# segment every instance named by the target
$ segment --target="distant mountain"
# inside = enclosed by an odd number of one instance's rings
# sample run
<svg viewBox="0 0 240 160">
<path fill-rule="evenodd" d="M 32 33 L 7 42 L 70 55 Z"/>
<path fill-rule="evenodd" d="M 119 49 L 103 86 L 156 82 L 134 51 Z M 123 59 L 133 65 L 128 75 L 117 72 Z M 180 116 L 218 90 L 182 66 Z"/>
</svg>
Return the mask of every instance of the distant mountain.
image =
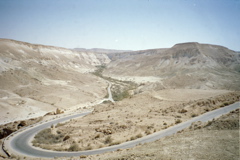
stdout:
<svg viewBox="0 0 240 160">
<path fill-rule="evenodd" d="M 119 53 L 126 52 L 130 52 L 130 50 L 119 50 L 109 49 L 95 48 L 90 49 L 80 48 L 74 48 L 74 50 L 79 51 L 86 52 L 101 53 L 109 54 L 112 53 Z"/>
<path fill-rule="evenodd" d="M 117 53 L 111 53 L 107 54 L 110 59 L 114 61 L 115 60 L 122 59 L 126 58 L 130 56 L 148 56 L 152 55 L 157 54 L 166 50 L 166 48 L 162 48 L 160 49 L 151 49 L 145 50 L 133 51 L 129 51 Z"/>
<path fill-rule="evenodd" d="M 55 110 L 56 108 L 67 109 L 78 106 L 82 106 L 87 103 L 92 102 L 105 96 L 107 83 L 101 79 L 88 73 L 95 70 L 95 66 L 109 63 L 111 61 L 106 54 L 87 53 L 59 47 L 32 44 L 13 40 L 4 39 L 0 39 L 0 108 L 1 112 L 0 119 L 0 124 L 4 121 L 8 121 L 8 117 L 14 118 L 12 120 L 31 118 L 31 117 L 43 115 L 47 112 Z"/>
<path fill-rule="evenodd" d="M 106 76 L 123 77 L 156 77 L 160 79 L 158 83 L 161 84 L 162 88 L 202 88 L 209 89 L 213 88 L 224 89 L 240 89 L 240 54 L 222 46 L 206 44 L 201 44 L 195 42 L 191 43 L 185 43 L 177 44 L 171 48 L 167 49 L 159 49 L 140 51 L 125 53 L 121 53 L 116 55 L 112 62 L 108 64 L 107 68 L 104 73 Z"/>
</svg>

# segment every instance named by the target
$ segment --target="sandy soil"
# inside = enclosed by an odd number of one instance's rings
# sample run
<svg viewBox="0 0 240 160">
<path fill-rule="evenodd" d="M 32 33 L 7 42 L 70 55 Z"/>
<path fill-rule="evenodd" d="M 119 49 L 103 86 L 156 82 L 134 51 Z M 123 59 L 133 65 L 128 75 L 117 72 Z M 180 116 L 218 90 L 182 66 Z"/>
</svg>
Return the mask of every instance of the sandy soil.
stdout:
<svg viewBox="0 0 240 160">
<path fill-rule="evenodd" d="M 120 143 L 138 138 L 166 128 L 206 112 L 223 106 L 238 100 L 240 96 L 240 93 L 230 93 L 226 91 L 187 90 L 168 90 L 156 92 L 154 91 L 143 93 L 113 104 L 102 104 L 94 107 L 95 109 L 93 113 L 83 118 L 73 120 L 64 124 L 57 125 L 52 131 L 52 133 L 59 133 L 69 137 L 67 140 L 60 143 L 47 144 L 43 143 L 35 143 L 35 145 L 43 148 L 57 150 L 71 150 L 71 145 L 76 144 L 76 150 L 89 150 L 106 146 L 119 144 Z"/>
<path fill-rule="evenodd" d="M 222 160 L 230 159 L 237 160 L 239 159 L 239 120 L 239 109 L 238 109 L 226 115 L 221 116 L 217 119 L 204 123 L 197 122 L 192 124 L 189 128 L 170 136 L 161 139 L 154 142 L 143 144 L 130 149 L 119 150 L 114 152 L 110 152 L 98 155 L 85 156 L 64 158 L 70 160 L 75 160 L 80 158 L 88 160 L 120 160 L 118 159 L 129 160 L 147 159 L 151 160 L 190 159 L 206 159 L 213 160 L 217 159 Z M 35 160 L 43 160 L 43 158 L 29 158 Z M 62 159 L 61 157 L 56 159 Z"/>
<path fill-rule="evenodd" d="M 59 83 L 59 81 L 53 82 L 55 81 L 51 80 L 51 85 L 38 84 L 26 86 L 19 86 L 12 91 L 10 90 L 0 90 L 0 107 L 1 111 L 0 116 L 0 124 L 4 124 L 15 121 L 20 120 L 28 119 L 41 116 L 49 112 L 55 111 L 58 108 L 65 111 L 71 110 L 84 107 L 94 103 L 102 99 L 107 93 L 106 88 L 108 84 L 103 80 L 99 78 L 91 76 L 86 76 L 79 74 L 78 76 L 74 75 L 75 78 L 79 78 L 81 81 L 72 80 L 71 82 L 63 81 L 68 84 Z M 68 77 L 70 80 L 72 75 L 69 74 Z M 16 109 L 18 110 L 16 113 Z"/>
<path fill-rule="evenodd" d="M 188 159 L 203 159 L 216 160 L 214 159 L 224 160 L 228 159 L 237 160 L 239 159 L 239 109 L 232 112 L 227 115 L 224 115 L 217 119 L 207 123 L 195 125 L 194 123 L 190 128 L 192 129 L 187 129 L 181 133 L 178 133 L 172 136 L 167 137 L 160 140 L 135 147 L 131 149 L 123 150 L 99 155 L 89 156 L 85 159 L 100 159 L 117 160 L 121 159 L 126 160 L 149 159 L 153 160 Z"/>
</svg>

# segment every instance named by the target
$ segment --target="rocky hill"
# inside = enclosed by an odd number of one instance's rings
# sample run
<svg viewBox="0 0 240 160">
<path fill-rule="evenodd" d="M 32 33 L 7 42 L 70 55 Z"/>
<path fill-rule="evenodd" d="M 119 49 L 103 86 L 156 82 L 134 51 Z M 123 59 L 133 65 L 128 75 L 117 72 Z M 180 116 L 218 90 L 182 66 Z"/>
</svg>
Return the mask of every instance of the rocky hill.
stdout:
<svg viewBox="0 0 240 160">
<path fill-rule="evenodd" d="M 150 88 L 156 88 L 160 89 L 167 88 L 185 88 L 208 89 L 240 89 L 240 54 L 221 46 L 206 44 L 201 44 L 193 42 L 194 43 L 187 43 L 177 44 L 168 49 L 159 49 L 133 52 L 122 54 L 121 53 L 116 56 L 118 58 L 110 58 L 113 60 L 107 67 L 104 73 L 107 76 L 111 76 L 119 79 L 130 80 L 143 83 L 154 82 Z"/>
<path fill-rule="evenodd" d="M 100 53 L 108 54 L 117 53 L 130 52 L 130 50 L 118 50 L 110 49 L 96 48 L 89 49 L 83 48 L 74 48 L 74 50 L 83 52 L 87 52 Z"/>
<path fill-rule="evenodd" d="M 1 114 L 0 123 L 5 123 L 9 121 L 34 117 L 44 114 L 57 108 L 66 109 L 83 106 L 98 99 L 100 99 L 105 96 L 107 83 L 101 79 L 88 73 L 95 70 L 95 66 L 109 63 L 111 61 L 106 54 L 99 54 L 82 52 L 58 47 L 39 45 L 5 39 L 0 39 L 0 106 Z"/>
</svg>

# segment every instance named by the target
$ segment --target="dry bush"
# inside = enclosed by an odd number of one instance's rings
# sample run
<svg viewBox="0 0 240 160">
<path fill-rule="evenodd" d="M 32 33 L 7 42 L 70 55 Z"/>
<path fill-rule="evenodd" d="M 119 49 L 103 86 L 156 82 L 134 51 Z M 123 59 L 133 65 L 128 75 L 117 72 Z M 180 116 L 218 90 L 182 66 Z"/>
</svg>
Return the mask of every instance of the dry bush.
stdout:
<svg viewBox="0 0 240 160">
<path fill-rule="evenodd" d="M 68 151 L 79 151 L 80 149 L 78 145 L 78 144 L 75 143 L 73 144 L 69 147 Z"/>
<path fill-rule="evenodd" d="M 105 140 L 104 139 L 104 144 L 108 144 L 112 143 L 112 139 L 111 136 L 107 136 Z"/>
<path fill-rule="evenodd" d="M 179 119 L 178 118 L 175 122 L 175 124 L 181 123 L 183 121 Z"/>
<path fill-rule="evenodd" d="M 85 155 L 81 155 L 80 158 L 87 158 L 87 156 Z"/>
<path fill-rule="evenodd" d="M 84 149 L 87 150 L 92 150 L 93 148 L 89 143 L 88 146 Z"/>
<path fill-rule="evenodd" d="M 100 134 L 98 134 L 93 138 L 96 139 L 100 138 Z"/>
<path fill-rule="evenodd" d="M 136 134 L 136 138 L 141 138 L 142 136 L 142 134 L 140 132 L 137 136 Z"/>
<path fill-rule="evenodd" d="M 64 137 L 63 140 L 64 141 L 68 140 L 70 137 L 69 135 L 68 135 Z"/>
<path fill-rule="evenodd" d="M 35 136 L 33 141 L 34 147 L 37 143 L 46 144 L 54 144 L 62 142 L 63 140 L 64 135 L 60 132 L 60 134 L 56 134 L 56 135 L 51 133 L 51 129 L 50 128 L 46 128 L 48 129 L 45 129 L 41 131 L 36 135 Z"/>
<path fill-rule="evenodd" d="M 141 138 L 142 136 L 142 134 L 140 133 L 135 136 L 133 136 L 129 139 L 131 140 L 134 140 L 138 138 Z"/>
<path fill-rule="evenodd" d="M 130 139 L 131 141 L 136 139 L 135 135 L 134 137 L 133 135 Z"/>
<path fill-rule="evenodd" d="M 188 111 L 185 109 L 181 109 L 183 110 L 179 110 L 178 113 L 186 113 Z"/>
<path fill-rule="evenodd" d="M 199 115 L 195 113 L 194 112 L 191 116 L 191 117 L 195 117 Z"/>
<path fill-rule="evenodd" d="M 151 131 L 150 130 L 146 130 L 145 133 L 147 135 L 151 134 Z"/>
<path fill-rule="evenodd" d="M 110 146 L 117 145 L 121 143 L 120 141 L 118 141 L 110 143 L 109 147 Z"/>
</svg>

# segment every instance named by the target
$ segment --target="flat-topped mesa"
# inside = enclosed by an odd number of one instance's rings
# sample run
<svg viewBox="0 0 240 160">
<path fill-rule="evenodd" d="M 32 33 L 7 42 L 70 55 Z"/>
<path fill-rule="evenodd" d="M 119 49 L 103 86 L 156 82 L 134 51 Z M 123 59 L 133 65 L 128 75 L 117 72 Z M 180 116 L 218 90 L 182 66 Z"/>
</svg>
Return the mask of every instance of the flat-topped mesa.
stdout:
<svg viewBox="0 0 240 160">
<path fill-rule="evenodd" d="M 185 42 L 183 43 L 178 43 L 176 44 L 171 48 L 180 46 L 189 47 L 194 46 L 194 47 L 200 44 L 197 42 Z"/>
<path fill-rule="evenodd" d="M 203 88 L 219 88 L 223 89 L 230 88 L 236 88 L 240 87 L 240 54 L 229 49 L 221 46 L 208 44 L 203 44 L 195 42 L 189 42 L 187 43 L 183 43 L 177 44 L 170 48 L 162 50 L 160 49 L 148 50 L 135 52 L 131 52 L 127 55 L 126 53 L 115 56 L 117 59 L 108 64 L 107 68 L 104 72 L 105 75 L 119 77 L 158 77 L 162 79 L 160 84 L 168 88 L 176 87 Z"/>
</svg>

